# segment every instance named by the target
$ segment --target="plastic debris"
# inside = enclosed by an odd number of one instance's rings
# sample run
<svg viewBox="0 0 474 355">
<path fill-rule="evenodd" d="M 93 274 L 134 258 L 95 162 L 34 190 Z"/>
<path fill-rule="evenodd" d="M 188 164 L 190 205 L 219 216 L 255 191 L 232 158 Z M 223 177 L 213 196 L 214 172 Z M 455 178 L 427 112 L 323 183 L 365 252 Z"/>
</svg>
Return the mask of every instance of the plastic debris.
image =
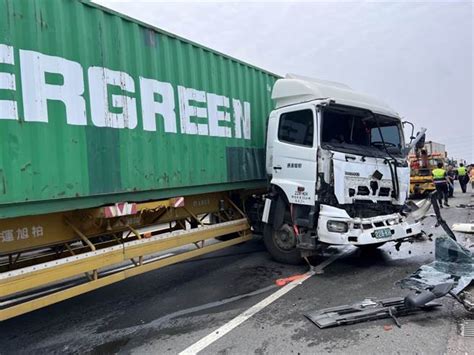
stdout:
<svg viewBox="0 0 474 355">
<path fill-rule="evenodd" d="M 284 286 L 289 283 L 293 281 L 298 280 L 306 276 L 304 275 L 306 274 L 297 274 L 299 275 L 295 275 L 285 278 L 281 278 L 276 280 L 275 282 L 277 286 Z"/>
</svg>

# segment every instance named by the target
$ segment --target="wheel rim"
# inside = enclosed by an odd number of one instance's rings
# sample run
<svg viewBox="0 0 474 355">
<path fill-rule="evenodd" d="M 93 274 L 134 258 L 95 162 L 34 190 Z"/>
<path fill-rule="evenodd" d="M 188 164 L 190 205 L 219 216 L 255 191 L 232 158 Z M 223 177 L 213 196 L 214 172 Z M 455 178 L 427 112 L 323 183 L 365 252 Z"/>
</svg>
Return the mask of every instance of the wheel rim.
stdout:
<svg viewBox="0 0 474 355">
<path fill-rule="evenodd" d="M 273 232 L 273 238 L 276 246 L 283 251 L 290 251 L 296 248 L 296 236 L 291 225 L 285 224 L 279 229 Z"/>
</svg>

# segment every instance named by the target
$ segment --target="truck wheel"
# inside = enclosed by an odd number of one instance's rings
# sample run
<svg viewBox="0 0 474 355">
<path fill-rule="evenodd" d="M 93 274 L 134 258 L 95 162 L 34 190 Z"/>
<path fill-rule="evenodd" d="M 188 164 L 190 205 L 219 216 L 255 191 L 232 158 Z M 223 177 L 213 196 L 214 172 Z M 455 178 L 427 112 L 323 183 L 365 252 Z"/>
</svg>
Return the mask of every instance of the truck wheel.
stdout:
<svg viewBox="0 0 474 355">
<path fill-rule="evenodd" d="M 296 236 L 292 228 L 289 224 L 285 223 L 277 230 L 274 230 L 273 225 L 266 224 L 264 228 L 264 243 L 269 253 L 275 260 L 282 263 L 296 265 L 301 264 L 303 260 L 299 251 L 296 247 Z"/>
</svg>

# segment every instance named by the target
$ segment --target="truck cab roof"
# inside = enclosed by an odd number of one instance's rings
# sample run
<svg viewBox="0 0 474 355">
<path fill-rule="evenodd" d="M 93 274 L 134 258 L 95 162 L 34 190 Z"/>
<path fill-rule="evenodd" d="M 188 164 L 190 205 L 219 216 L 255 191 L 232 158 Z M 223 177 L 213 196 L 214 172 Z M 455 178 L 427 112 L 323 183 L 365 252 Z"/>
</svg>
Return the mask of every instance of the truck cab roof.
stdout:
<svg viewBox="0 0 474 355">
<path fill-rule="evenodd" d="M 332 100 L 339 104 L 367 109 L 375 113 L 400 118 L 399 114 L 384 102 L 368 95 L 361 93 L 355 91 L 348 86 L 340 83 L 310 78 L 293 74 L 287 74 L 285 78 L 277 80 L 273 88 L 272 95 L 272 99 L 276 101 L 276 108 L 282 107 L 315 100 Z"/>
</svg>

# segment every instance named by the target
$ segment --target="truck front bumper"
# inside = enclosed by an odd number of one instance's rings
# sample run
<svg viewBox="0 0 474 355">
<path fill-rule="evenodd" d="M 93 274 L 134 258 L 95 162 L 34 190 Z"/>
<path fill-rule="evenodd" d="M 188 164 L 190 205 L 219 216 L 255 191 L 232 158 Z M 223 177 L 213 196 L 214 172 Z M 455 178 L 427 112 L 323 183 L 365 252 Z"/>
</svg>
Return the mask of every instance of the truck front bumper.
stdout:
<svg viewBox="0 0 474 355">
<path fill-rule="evenodd" d="M 393 241 L 397 241 L 416 236 L 422 233 L 421 227 L 421 223 L 409 223 L 406 218 L 397 213 L 369 218 L 351 218 L 345 210 L 325 205 L 321 205 L 320 213 L 318 221 L 318 241 L 329 244 L 336 245 L 367 245 Z M 340 228 L 340 231 L 336 231 L 330 226 L 336 224 L 340 227 L 348 226 L 345 228 Z"/>
</svg>

